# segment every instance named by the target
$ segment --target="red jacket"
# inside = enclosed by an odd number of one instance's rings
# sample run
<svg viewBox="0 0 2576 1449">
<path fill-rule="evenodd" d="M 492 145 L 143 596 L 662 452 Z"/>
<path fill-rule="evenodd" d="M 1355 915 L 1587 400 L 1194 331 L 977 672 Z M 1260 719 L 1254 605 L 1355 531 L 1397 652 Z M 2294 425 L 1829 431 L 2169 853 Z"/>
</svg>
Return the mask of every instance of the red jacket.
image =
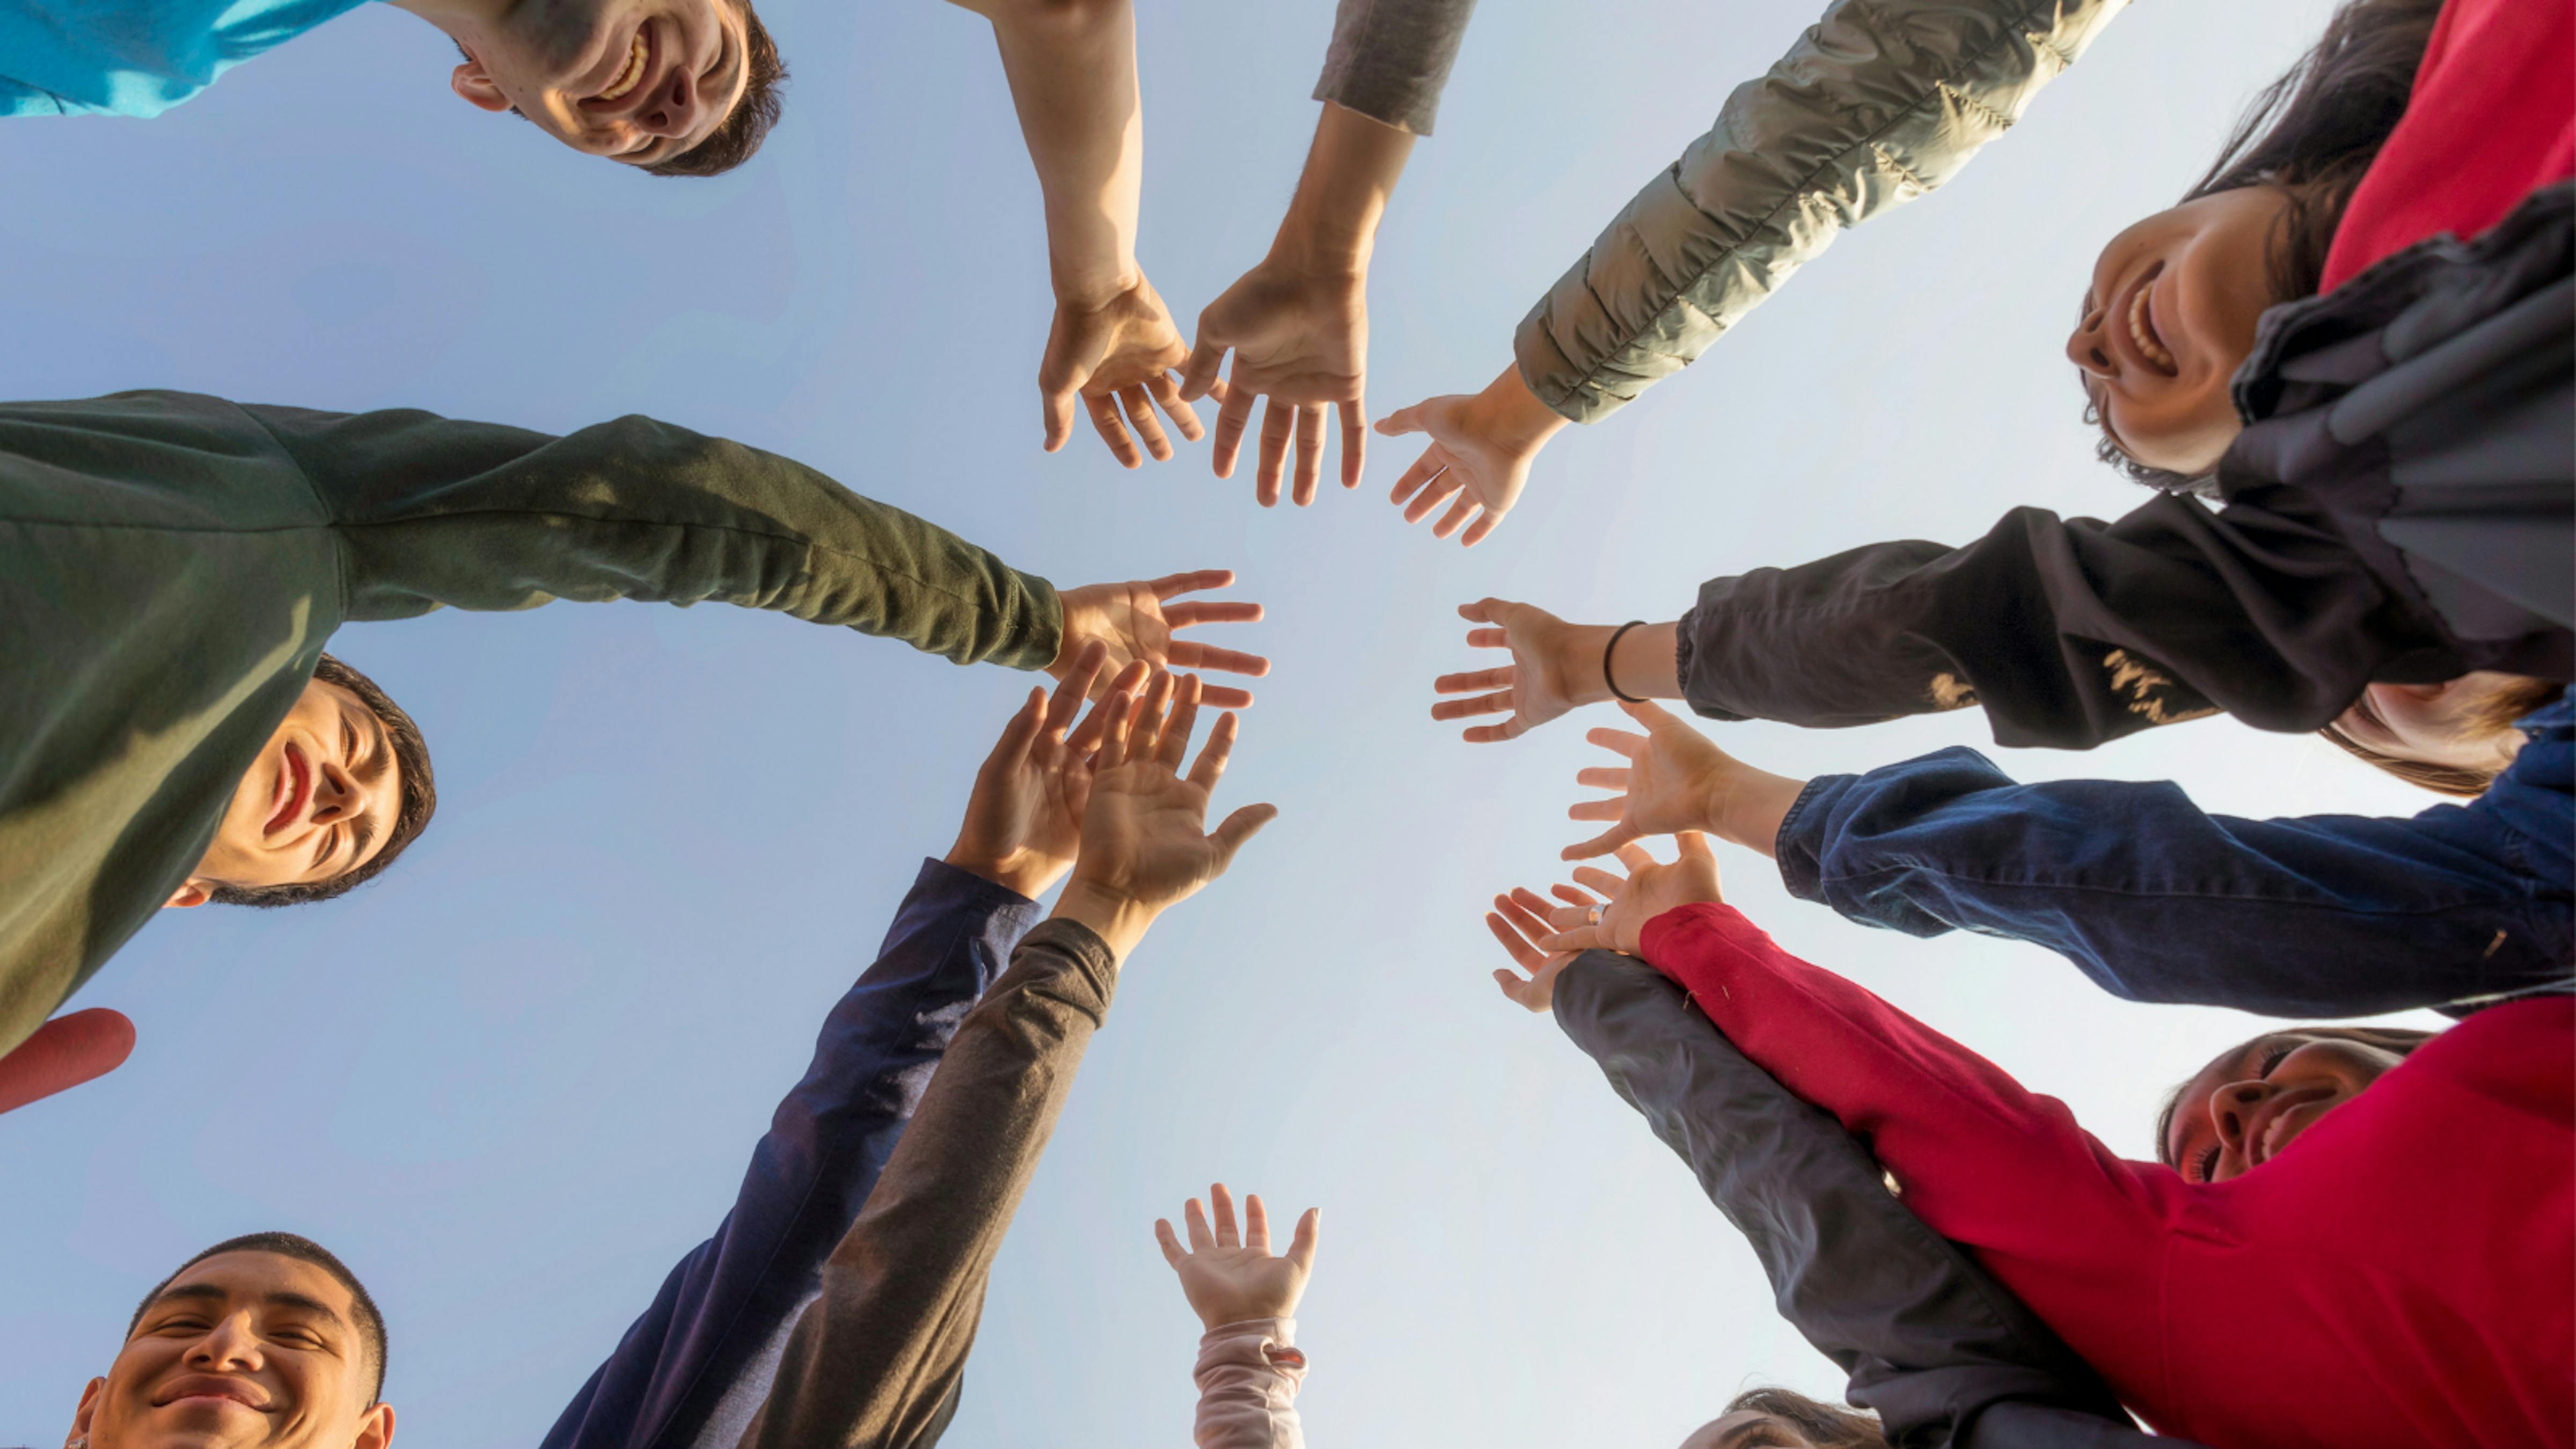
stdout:
<svg viewBox="0 0 2576 1449">
<path fill-rule="evenodd" d="M 2562 997 L 2492 1007 L 2438 1037 L 2260 1168 L 2227 1182 L 2194 1186 L 2163 1165 L 2122 1160 L 2081 1129 L 2062 1102 L 2027 1091 L 1998 1068 L 1841 978 L 1788 955 L 1729 906 L 1701 904 L 1664 913 L 1643 931 L 1643 956 L 1686 989 L 1743 1053 L 1867 1140 L 1924 1223 L 1963 1245 L 2101 1371 L 2122 1399 L 2159 1431 L 2225 1449 L 2566 1445 L 2576 1433 L 2576 1003 Z"/>
<path fill-rule="evenodd" d="M 2576 168 L 2576 7 L 2565 0 L 2449 0 L 2436 21 L 2404 115 L 2353 194 L 2329 251 L 2320 288 L 2329 292 L 2382 257 L 2441 232 L 2469 240 L 2491 227 L 2538 186 L 2564 179 Z"/>
</svg>

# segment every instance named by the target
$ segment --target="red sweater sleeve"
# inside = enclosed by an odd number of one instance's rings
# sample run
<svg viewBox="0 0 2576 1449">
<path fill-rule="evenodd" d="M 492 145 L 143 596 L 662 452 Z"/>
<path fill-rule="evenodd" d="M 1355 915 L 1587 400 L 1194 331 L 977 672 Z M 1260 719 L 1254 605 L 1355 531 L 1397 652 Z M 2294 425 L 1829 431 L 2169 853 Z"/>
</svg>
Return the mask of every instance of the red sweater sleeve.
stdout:
<svg viewBox="0 0 2576 1449">
<path fill-rule="evenodd" d="M 1795 1093 L 1830 1112 L 1865 1141 L 1898 1182 L 1906 1205 L 1934 1230 L 1974 1250 L 1982 1262 L 2117 1382 L 2154 1340 L 2162 1246 L 2167 1221 L 2181 1206 L 2183 1183 L 2162 1166 L 2125 1162 L 2083 1131 L 2063 1103 L 2028 1091 L 1996 1066 L 1836 975 L 1791 956 L 1731 907 L 1710 904 L 1673 909 L 1646 925 L 1641 943 L 1643 957 L 1687 990 L 1733 1043 Z"/>
<path fill-rule="evenodd" d="M 2537 187 L 2567 178 L 2576 163 L 2576 7 L 2565 0 L 2447 0 L 2433 30 L 2404 115 L 2356 189 L 2336 233 L 2323 271 L 2322 290 L 2331 291 L 2375 261 L 2440 232 L 2471 239 L 2497 223 Z"/>
</svg>

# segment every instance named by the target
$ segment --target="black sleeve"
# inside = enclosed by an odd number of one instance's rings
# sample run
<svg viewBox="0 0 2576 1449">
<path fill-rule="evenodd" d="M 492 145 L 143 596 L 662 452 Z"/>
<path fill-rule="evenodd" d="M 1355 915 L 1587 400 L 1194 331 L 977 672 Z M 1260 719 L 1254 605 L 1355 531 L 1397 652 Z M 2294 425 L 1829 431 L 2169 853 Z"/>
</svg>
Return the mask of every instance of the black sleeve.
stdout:
<svg viewBox="0 0 2576 1449">
<path fill-rule="evenodd" d="M 2259 728 L 2306 732 L 2333 720 L 2371 680 L 2428 681 L 2453 677 L 2465 667 L 2432 617 L 2388 588 L 2304 493 L 2271 487 L 2216 512 L 2189 498 L 2163 494 L 2113 523 L 2016 508 L 1980 541 L 1957 549 L 1919 540 L 1871 545 L 1791 569 L 1762 569 L 1705 583 L 1678 636 L 1683 694 L 1701 715 L 1837 727 L 1979 704 L 2000 744 L 2086 748 L 2147 728 L 2224 710 Z"/>
</svg>

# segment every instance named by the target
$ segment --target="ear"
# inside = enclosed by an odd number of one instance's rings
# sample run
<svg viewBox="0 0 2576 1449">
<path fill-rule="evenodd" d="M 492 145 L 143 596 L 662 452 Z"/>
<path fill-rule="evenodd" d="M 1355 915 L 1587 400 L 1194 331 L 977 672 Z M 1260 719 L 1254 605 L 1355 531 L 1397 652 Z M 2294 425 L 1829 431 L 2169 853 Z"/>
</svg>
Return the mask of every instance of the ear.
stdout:
<svg viewBox="0 0 2576 1449">
<path fill-rule="evenodd" d="M 164 908 L 190 908 L 203 905 L 211 899 L 211 890 L 201 879 L 191 878 L 175 891 L 165 902 Z"/>
<path fill-rule="evenodd" d="M 85 1387 L 75 1413 L 75 1418 L 66 1438 L 66 1448 L 75 1441 L 85 1443 L 90 1435 L 95 1414 L 107 1383 L 105 1377 L 94 1377 Z"/>
<path fill-rule="evenodd" d="M 352 1441 L 351 1449 L 386 1449 L 393 1443 L 395 1428 L 395 1412 L 389 1404 L 379 1402 L 366 1411 L 360 1422 L 359 1431 Z"/>
<path fill-rule="evenodd" d="M 472 106 L 487 112 L 498 113 L 508 111 L 513 104 L 488 75 L 479 62 L 469 57 L 451 72 L 451 86 L 455 94 Z"/>
</svg>

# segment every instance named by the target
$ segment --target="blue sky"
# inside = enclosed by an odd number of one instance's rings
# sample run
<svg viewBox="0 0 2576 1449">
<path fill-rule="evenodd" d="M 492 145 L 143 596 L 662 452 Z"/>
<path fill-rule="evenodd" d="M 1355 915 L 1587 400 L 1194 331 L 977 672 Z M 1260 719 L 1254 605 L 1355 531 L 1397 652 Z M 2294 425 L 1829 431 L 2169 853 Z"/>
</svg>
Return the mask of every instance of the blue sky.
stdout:
<svg viewBox="0 0 2576 1449">
<path fill-rule="evenodd" d="M 1066 584 L 1229 565 L 1271 612 L 1240 641 L 1275 657 L 1218 805 L 1268 798 L 1285 812 L 1218 886 L 1169 917 L 1135 959 L 1005 1250 L 952 1446 L 1185 1444 L 1195 1327 L 1149 1230 L 1214 1177 L 1328 1218 L 1303 1324 L 1312 1443 L 1671 1444 L 1749 1381 L 1835 1391 L 1833 1370 L 1776 1320 L 1750 1253 L 1554 1026 L 1500 1000 L 1479 910 L 1495 889 L 1549 879 L 1588 719 L 1480 749 L 1426 718 L 1431 675 L 1470 663 L 1453 606 L 1495 592 L 1593 621 L 1676 615 L 1702 578 L 1901 535 L 1965 540 L 2014 503 L 2110 514 L 2138 495 L 2096 463 L 2059 347 L 2098 244 L 2195 177 L 2240 101 L 2311 39 L 2327 5 L 2165 0 L 2127 16 L 1957 183 L 1848 237 L 1692 369 L 1603 425 L 1560 436 L 1512 521 L 1472 553 L 1404 528 L 1381 498 L 1413 449 L 1380 443 L 1362 492 L 1272 513 L 1206 473 L 1206 446 L 1129 475 L 1088 439 L 1044 457 L 1032 379 L 1049 317 L 1037 199 L 986 28 L 949 6 L 774 0 L 764 11 L 795 72 L 788 118 L 758 163 L 718 182 L 649 180 L 582 158 L 447 95 L 445 41 L 391 7 L 369 6 L 241 70 L 162 121 L 22 121 L 0 129 L 8 290 L 0 396 L 67 397 L 152 385 L 334 409 L 410 406 L 555 430 L 640 411 L 793 455 Z M 747 1152 L 923 856 L 946 849 L 975 764 L 1029 681 L 745 610 L 566 606 L 351 628 L 335 645 L 411 707 L 436 748 L 446 808 L 400 869 L 342 904 L 279 914 L 207 910 L 155 923 L 80 996 L 134 1016 L 142 1044 L 114 1077 L 0 1120 L 0 1443 L 57 1444 L 82 1384 L 110 1361 L 133 1299 L 186 1252 L 232 1232 L 285 1226 L 329 1242 L 366 1276 L 391 1316 L 403 1445 L 531 1443 L 730 1199 Z M 1520 316 L 1613 213 L 1813 18 L 1814 1 L 1488 0 L 1385 226 L 1373 281 L 1372 413 L 1491 378 Z M 2065 1100 L 2115 1147 L 2143 1154 L 2158 1095 L 2254 1023 L 2233 1013 L 2121 1005 L 2036 949 L 1982 939 L 1902 940 L 1786 899 L 1765 861 L 1729 854 L 1729 894 L 1794 950 L 1849 973 Z M 1302 159 L 1331 6 L 1140 4 L 1148 166 L 1141 259 L 1184 320 L 1260 256 Z M 1725 726 L 1726 746 L 1767 769 L 1823 774 L 1976 743 L 2027 775 L 2176 778 L 2216 810 L 2408 813 L 2430 802 L 2313 742 L 2200 721 L 2085 756 L 1991 750 L 1974 713 L 1841 733 Z"/>
</svg>

